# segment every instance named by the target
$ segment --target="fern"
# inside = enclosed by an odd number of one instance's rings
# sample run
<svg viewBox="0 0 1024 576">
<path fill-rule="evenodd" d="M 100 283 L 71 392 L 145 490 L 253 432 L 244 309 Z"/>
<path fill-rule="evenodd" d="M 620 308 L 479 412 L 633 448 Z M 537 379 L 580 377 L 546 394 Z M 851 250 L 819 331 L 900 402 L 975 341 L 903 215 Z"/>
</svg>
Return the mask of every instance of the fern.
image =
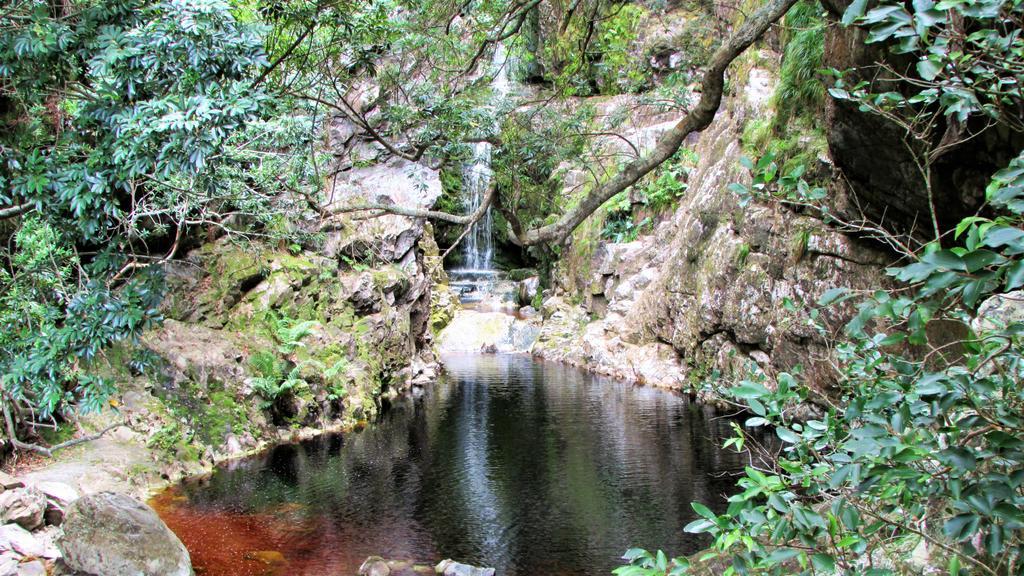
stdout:
<svg viewBox="0 0 1024 576">
<path fill-rule="evenodd" d="M 295 321 L 285 318 L 281 318 L 275 324 L 275 336 L 279 343 L 279 351 L 283 354 L 290 354 L 300 347 L 305 346 L 301 341 L 310 335 L 318 324 L 316 321 Z"/>
</svg>

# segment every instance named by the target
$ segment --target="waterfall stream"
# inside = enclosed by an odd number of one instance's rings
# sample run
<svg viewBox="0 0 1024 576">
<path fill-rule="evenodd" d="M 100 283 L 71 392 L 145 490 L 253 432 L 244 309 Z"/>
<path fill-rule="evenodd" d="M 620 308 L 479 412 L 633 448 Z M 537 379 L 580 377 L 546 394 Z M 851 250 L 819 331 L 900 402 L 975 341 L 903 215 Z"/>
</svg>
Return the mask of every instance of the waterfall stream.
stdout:
<svg viewBox="0 0 1024 576">
<path fill-rule="evenodd" d="M 463 181 L 463 191 L 468 203 L 467 208 L 469 213 L 475 212 L 484 200 L 493 179 L 492 160 L 493 145 L 487 141 L 474 144 L 472 158 L 464 168 Z M 493 217 L 489 208 L 485 215 L 475 224 L 465 240 L 464 249 L 464 266 L 467 272 L 476 272 L 491 271 L 494 248 L 493 243 Z M 510 62 L 503 44 L 497 44 L 491 65 L 493 77 L 491 84 L 492 92 L 492 108 L 509 94 L 511 86 L 508 70 Z"/>
<path fill-rule="evenodd" d="M 463 302 L 478 302 L 491 293 L 496 280 L 502 275 L 494 269 L 493 260 L 494 252 L 492 211 L 488 209 L 480 220 L 476 222 L 463 240 L 462 267 L 449 271 L 452 287 L 459 291 Z M 488 142 L 478 142 L 473 145 L 471 158 L 463 167 L 462 187 L 467 213 L 473 213 L 481 206 L 492 183 L 494 175 L 492 164 L 493 145 Z M 512 85 L 509 75 L 510 60 L 504 45 L 498 44 L 491 62 L 491 87 L 492 91 L 490 109 L 494 110 L 510 93 Z M 499 127 L 495 118 L 495 128 Z"/>
</svg>

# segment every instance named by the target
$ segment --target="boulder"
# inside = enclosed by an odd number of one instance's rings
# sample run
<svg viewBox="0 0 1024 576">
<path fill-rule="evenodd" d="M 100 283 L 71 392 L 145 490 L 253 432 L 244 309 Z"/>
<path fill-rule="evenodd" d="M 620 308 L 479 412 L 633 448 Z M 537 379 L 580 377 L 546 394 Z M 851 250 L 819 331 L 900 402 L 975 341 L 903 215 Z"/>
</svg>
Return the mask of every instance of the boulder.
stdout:
<svg viewBox="0 0 1024 576">
<path fill-rule="evenodd" d="M 128 496 L 110 492 L 101 492 L 80 498 L 68 507 L 63 527 L 65 533 L 58 543 L 66 564 L 70 569 L 98 576 L 193 576 L 189 554 L 179 539 L 148 506 Z"/>
<path fill-rule="evenodd" d="M 358 576 L 423 576 L 435 574 L 433 567 L 426 565 L 418 564 L 411 560 L 405 560 L 385 559 L 379 556 L 370 556 L 363 563 L 357 572 Z"/>
<path fill-rule="evenodd" d="M 7 524 L 0 527 L 0 550 L 9 551 L 13 551 L 23 556 L 41 557 L 45 555 L 46 549 L 45 545 L 34 537 L 32 534 L 17 524 Z"/>
<path fill-rule="evenodd" d="M 17 568 L 19 563 L 20 555 L 19 555 L 12 551 L 5 551 L 0 554 L 0 576 L 9 576 L 17 574 Z"/>
<path fill-rule="evenodd" d="M 972 329 L 977 332 L 1000 330 L 1007 328 L 1010 324 L 1024 322 L 1024 291 L 1017 290 L 1008 293 L 995 295 L 987 299 L 979 306 L 977 314 L 971 323 Z"/>
<path fill-rule="evenodd" d="M 61 558 L 62 555 L 56 543 L 62 534 L 62 530 L 56 526 L 46 526 L 30 534 L 42 548 L 42 553 L 37 555 L 39 558 L 54 560 Z"/>
<path fill-rule="evenodd" d="M 390 576 L 391 571 L 386 560 L 378 556 L 371 556 L 364 561 L 357 572 L 358 576 Z"/>
<path fill-rule="evenodd" d="M 12 490 L 7 490 L 0 494 L 0 523 L 14 523 L 28 530 L 33 530 L 43 524 L 47 501 L 46 496 L 37 489 L 31 488 L 16 488 Z"/>
<path fill-rule="evenodd" d="M 482 568 L 456 562 L 450 559 L 447 559 L 440 562 L 435 569 L 436 573 L 445 576 L 495 576 L 495 568 Z"/>
<path fill-rule="evenodd" d="M 532 302 L 540 288 L 540 278 L 536 276 L 533 276 L 520 281 L 517 287 L 517 298 L 520 305 L 528 305 Z"/>
<path fill-rule="evenodd" d="M 47 576 L 47 570 L 43 562 L 36 560 L 22 563 L 17 566 L 15 574 L 18 576 Z"/>
<path fill-rule="evenodd" d="M 79 498 L 78 492 L 72 487 L 62 482 L 48 481 L 35 483 L 34 487 L 46 496 L 46 507 L 44 515 L 45 523 L 49 525 L 58 526 L 63 522 L 64 512 L 70 504 Z"/>
<path fill-rule="evenodd" d="M 529 351 L 537 337 L 539 329 L 536 325 L 517 319 L 510 315 L 498 312 L 479 312 L 472 310 L 459 310 L 453 320 L 438 336 L 438 349 L 444 353 L 465 352 L 497 352 L 504 353 Z"/>
</svg>

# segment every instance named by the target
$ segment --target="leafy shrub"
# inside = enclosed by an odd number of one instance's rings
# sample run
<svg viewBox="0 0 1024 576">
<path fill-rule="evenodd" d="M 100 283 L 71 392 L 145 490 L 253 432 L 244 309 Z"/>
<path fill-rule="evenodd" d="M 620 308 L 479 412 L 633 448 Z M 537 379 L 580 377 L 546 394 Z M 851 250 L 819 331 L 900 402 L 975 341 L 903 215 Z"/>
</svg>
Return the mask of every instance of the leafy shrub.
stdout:
<svg viewBox="0 0 1024 576">
<path fill-rule="evenodd" d="M 650 216 L 645 217 L 638 222 L 634 222 L 634 203 L 644 206 L 655 214 L 671 208 L 686 194 L 688 176 L 696 159 L 695 153 L 687 149 L 681 149 L 675 156 L 656 170 L 652 176 L 636 186 L 634 192 L 624 191 L 611 198 L 604 206 L 606 214 L 601 237 L 616 243 L 634 241 L 653 223 Z"/>
<path fill-rule="evenodd" d="M 252 89 L 250 71 L 265 64 L 259 28 L 234 20 L 230 5 L 219 0 L 163 1 L 120 0 L 51 2 L 28 0 L 5 5 L 0 21 L 0 126 L 0 204 L 6 216 L 24 214 L 22 220 L 9 220 L 14 235 L 2 242 L 0 282 L 0 365 L 5 409 L 14 404 L 45 417 L 66 408 L 100 409 L 115 388 L 93 370 L 97 358 L 115 342 L 131 342 L 145 329 L 158 321 L 163 282 L 145 253 L 141 262 L 127 256 L 144 253 L 148 241 L 168 238 L 171 222 L 200 221 L 232 204 L 213 173 L 226 161 L 224 149 L 231 137 L 257 116 L 264 101 L 261 91 Z"/>
</svg>

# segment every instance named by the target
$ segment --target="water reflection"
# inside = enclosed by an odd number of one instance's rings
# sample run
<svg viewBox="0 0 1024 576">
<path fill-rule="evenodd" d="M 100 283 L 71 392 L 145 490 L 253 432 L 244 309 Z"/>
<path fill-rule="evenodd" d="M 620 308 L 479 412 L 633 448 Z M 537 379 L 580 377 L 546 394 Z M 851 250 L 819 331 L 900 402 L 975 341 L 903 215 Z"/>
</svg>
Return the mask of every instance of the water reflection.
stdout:
<svg viewBox="0 0 1024 576">
<path fill-rule="evenodd" d="M 718 449 L 730 433 L 728 420 L 673 394 L 588 375 L 574 368 L 508 355 L 446 357 L 448 377 L 419 399 L 402 401 L 367 431 L 291 446 L 281 446 L 263 456 L 218 471 L 210 478 L 182 485 L 155 500 L 159 511 L 192 552 L 194 564 L 206 576 L 353 574 L 363 558 L 372 555 L 432 561 L 445 557 L 493 567 L 506 576 L 607 574 L 624 550 L 634 545 L 688 554 L 707 544 L 680 529 L 694 517 L 688 503 L 697 500 L 719 509 L 735 480 L 726 473 L 742 467 L 744 457 Z"/>
</svg>

